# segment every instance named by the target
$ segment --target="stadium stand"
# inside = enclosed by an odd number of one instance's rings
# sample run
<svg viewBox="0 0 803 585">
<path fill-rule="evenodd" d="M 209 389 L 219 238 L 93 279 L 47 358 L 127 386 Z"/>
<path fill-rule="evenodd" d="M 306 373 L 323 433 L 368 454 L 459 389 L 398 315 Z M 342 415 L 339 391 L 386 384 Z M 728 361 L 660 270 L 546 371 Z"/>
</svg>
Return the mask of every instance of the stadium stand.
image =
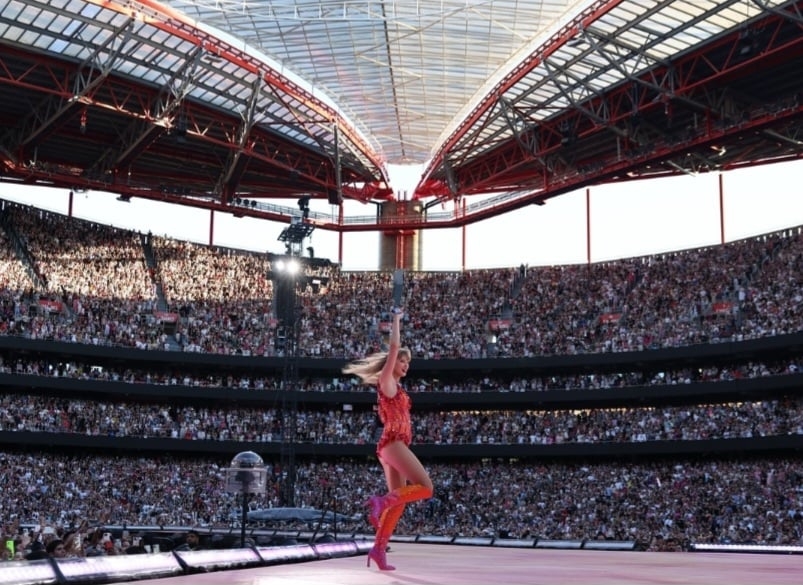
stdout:
<svg viewBox="0 0 803 585">
<path fill-rule="evenodd" d="M 799 393 L 803 344 L 801 304 L 803 249 L 800 227 L 720 246 L 592 265 L 411 274 L 405 335 L 416 356 L 408 383 L 416 410 L 415 442 L 436 483 L 436 498 L 405 513 L 400 532 L 430 536 L 632 541 L 649 550 L 685 550 L 691 542 L 785 544 L 800 542 L 803 484 L 799 465 L 803 420 Z M 178 545 L 190 526 L 202 531 L 209 547 L 232 544 L 220 535 L 239 526 L 237 498 L 224 490 L 225 468 L 234 453 L 250 448 L 264 456 L 269 473 L 268 492 L 250 502 L 254 510 L 281 505 L 282 375 L 286 360 L 276 348 L 271 285 L 262 256 L 127 232 L 5 202 L 0 240 L 0 442 L 5 491 L 1 520 L 18 558 L 37 553 L 35 547 L 61 539 L 75 555 L 122 554 L 146 537 L 166 549 Z M 301 290 L 299 382 L 292 392 L 299 405 L 295 436 L 298 460 L 296 496 L 301 507 L 334 507 L 348 519 L 339 528 L 354 533 L 366 529 L 361 502 L 381 487 L 372 448 L 377 428 L 373 393 L 339 374 L 344 362 L 381 346 L 386 273 L 344 273 L 326 266 L 327 287 Z M 290 520 L 278 527 L 298 531 L 309 527 Z M 470 304 L 471 316 L 447 308 Z M 506 310 L 506 326 L 491 325 Z"/>
</svg>

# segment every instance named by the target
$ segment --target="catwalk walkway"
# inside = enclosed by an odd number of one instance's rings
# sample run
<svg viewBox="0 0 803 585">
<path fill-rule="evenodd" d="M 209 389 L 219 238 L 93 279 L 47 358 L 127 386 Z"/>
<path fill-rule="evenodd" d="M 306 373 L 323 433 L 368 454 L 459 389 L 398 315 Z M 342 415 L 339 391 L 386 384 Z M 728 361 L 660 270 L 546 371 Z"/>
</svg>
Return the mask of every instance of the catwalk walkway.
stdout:
<svg viewBox="0 0 803 585">
<path fill-rule="evenodd" d="M 799 555 L 675 552 L 669 553 L 626 551 L 558 550 L 404 543 L 393 543 L 388 560 L 398 568 L 392 572 L 381 572 L 373 567 L 366 568 L 366 554 L 241 570 L 189 575 L 155 580 L 137 580 L 136 585 L 342 585 L 474 585 L 630 585 L 800 585 L 803 581 L 803 557 Z"/>
</svg>

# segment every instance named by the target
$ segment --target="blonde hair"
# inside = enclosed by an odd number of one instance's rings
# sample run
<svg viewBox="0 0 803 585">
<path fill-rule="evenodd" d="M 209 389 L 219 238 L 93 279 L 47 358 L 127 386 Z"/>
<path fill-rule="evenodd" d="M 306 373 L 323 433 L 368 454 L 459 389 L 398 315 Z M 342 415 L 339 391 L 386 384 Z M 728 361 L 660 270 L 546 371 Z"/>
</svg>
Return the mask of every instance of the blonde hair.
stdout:
<svg viewBox="0 0 803 585">
<path fill-rule="evenodd" d="M 345 374 L 352 374 L 360 378 L 363 384 L 370 385 L 378 384 L 379 379 L 379 375 L 387 360 L 388 352 L 385 351 L 372 354 L 366 357 L 347 364 L 341 371 Z M 412 358 L 411 349 L 402 346 L 397 353 L 397 358 L 405 355 L 408 359 Z"/>
</svg>

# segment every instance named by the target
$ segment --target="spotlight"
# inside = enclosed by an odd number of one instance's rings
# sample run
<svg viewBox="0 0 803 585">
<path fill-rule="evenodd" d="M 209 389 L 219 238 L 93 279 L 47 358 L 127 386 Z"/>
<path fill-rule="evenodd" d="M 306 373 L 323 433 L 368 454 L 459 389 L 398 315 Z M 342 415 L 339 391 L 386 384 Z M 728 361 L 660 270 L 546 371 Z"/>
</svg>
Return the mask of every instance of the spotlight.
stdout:
<svg viewBox="0 0 803 585">
<path fill-rule="evenodd" d="M 282 273 L 292 275 L 297 274 L 300 270 L 300 265 L 298 261 L 294 258 L 281 258 L 276 260 L 274 264 L 274 268 L 277 273 Z"/>
<path fill-rule="evenodd" d="M 290 259 L 287 263 L 286 270 L 289 274 L 293 275 L 298 274 L 300 270 L 300 266 L 299 262 L 294 259 Z"/>
</svg>

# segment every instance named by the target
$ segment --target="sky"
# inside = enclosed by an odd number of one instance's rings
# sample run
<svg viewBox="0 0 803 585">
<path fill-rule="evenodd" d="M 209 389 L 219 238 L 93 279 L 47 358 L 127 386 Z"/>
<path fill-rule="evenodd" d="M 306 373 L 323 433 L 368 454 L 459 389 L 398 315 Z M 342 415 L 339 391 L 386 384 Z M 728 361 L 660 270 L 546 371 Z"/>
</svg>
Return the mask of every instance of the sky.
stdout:
<svg viewBox="0 0 803 585">
<path fill-rule="evenodd" d="M 726 242 L 803 224 L 803 160 L 722 172 L 722 201 L 720 205 L 720 172 L 593 186 L 587 190 L 592 229 L 587 230 L 586 189 L 555 197 L 542 206 L 532 205 L 461 228 L 423 229 L 420 238 L 422 250 L 421 270 L 432 271 L 587 263 L 589 244 L 593 262 L 720 244 L 722 220 Z M 119 227 L 208 244 L 210 212 L 134 198 L 128 203 L 118 201 L 116 195 L 102 192 L 75 193 L 72 215 Z M 317 228 L 302 247 L 313 246 L 316 257 L 340 262 L 343 271 L 379 269 L 380 234 L 376 232 L 345 233 L 341 250 L 336 231 Z M 250 218 L 236 218 L 227 213 L 214 212 L 214 245 L 282 254 L 285 244 L 277 239 L 287 224 Z M 0 197 L 66 214 L 68 210 L 68 190 L 0 183 Z M 412 191 L 420 168 L 389 168 L 390 179 L 395 192 Z M 344 204 L 344 215 L 374 215 L 375 206 L 347 200 Z M 310 210 L 336 214 L 337 210 L 325 201 L 312 200 Z M 297 200 L 270 200 L 274 203 L 297 209 Z"/>
</svg>

